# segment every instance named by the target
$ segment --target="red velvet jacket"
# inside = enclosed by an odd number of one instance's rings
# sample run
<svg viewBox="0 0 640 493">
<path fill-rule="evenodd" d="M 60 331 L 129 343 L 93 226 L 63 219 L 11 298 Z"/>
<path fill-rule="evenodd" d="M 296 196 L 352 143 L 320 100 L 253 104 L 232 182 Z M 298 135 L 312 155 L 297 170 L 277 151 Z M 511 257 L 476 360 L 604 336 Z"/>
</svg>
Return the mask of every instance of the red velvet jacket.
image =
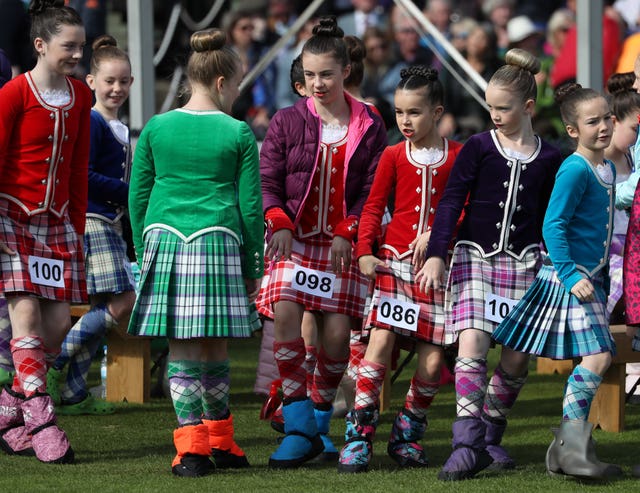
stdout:
<svg viewBox="0 0 640 493">
<path fill-rule="evenodd" d="M 68 213 L 70 220 L 78 234 L 83 234 L 87 207 L 88 171 L 88 161 L 90 146 L 90 113 L 92 101 L 91 90 L 83 83 L 72 78 L 67 79 L 70 95 L 70 103 L 61 107 L 50 106 L 40 97 L 29 72 L 9 81 L 0 91 L 0 197 L 8 199 L 30 215 L 46 213 L 60 220 Z"/>
</svg>

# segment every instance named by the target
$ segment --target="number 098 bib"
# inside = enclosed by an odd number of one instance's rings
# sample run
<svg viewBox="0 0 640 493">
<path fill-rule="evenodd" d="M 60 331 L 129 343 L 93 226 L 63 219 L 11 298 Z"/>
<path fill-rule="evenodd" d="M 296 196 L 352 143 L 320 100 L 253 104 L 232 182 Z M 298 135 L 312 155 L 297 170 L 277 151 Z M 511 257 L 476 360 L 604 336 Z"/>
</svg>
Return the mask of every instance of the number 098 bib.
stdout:
<svg viewBox="0 0 640 493">
<path fill-rule="evenodd" d="M 319 271 L 312 269 L 306 268 L 296 264 L 293 271 L 293 275 L 291 281 L 292 288 L 298 291 L 324 298 L 332 298 L 336 279 L 336 275 L 332 273 Z"/>
</svg>

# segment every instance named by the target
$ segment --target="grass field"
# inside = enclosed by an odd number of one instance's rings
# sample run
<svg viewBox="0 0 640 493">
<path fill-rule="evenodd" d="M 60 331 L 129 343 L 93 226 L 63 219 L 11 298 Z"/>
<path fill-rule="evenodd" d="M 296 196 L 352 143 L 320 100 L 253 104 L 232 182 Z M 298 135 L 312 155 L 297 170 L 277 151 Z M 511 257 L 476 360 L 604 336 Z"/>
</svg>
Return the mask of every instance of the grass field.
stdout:
<svg viewBox="0 0 640 493">
<path fill-rule="evenodd" d="M 559 423 L 564 375 L 536 375 L 533 364 L 529 380 L 513 410 L 504 443 L 518 462 L 517 470 L 505 474 L 487 473 L 474 480 L 456 483 L 443 483 L 437 479 L 437 472 L 450 453 L 450 426 L 455 413 L 453 385 L 444 386 L 430 409 L 429 424 L 424 442 L 433 467 L 423 470 L 399 470 L 386 455 L 386 444 L 395 410 L 401 406 L 413 368 L 406 368 L 392 389 L 392 409 L 382 414 L 374 447 L 374 456 L 369 473 L 357 475 L 337 474 L 335 465 L 313 464 L 295 471 L 271 471 L 265 466 L 276 445 L 277 434 L 271 430 L 268 423 L 258 420 L 263 398 L 252 393 L 260 339 L 251 339 L 232 344 L 232 408 L 236 425 L 236 439 L 245 451 L 252 465 L 250 469 L 215 473 L 210 476 L 196 479 L 176 478 L 170 472 L 170 464 L 175 452 L 172 443 L 172 431 L 177 423 L 169 399 L 154 399 L 146 405 L 119 404 L 117 413 L 110 416 L 59 417 L 59 421 L 68 434 L 76 454 L 76 465 L 45 465 L 32 458 L 0 456 L 0 492 L 83 492 L 96 493 L 119 492 L 305 492 L 385 493 L 406 492 L 474 492 L 599 492 L 640 490 L 640 482 L 629 475 L 630 466 L 640 462 L 640 406 L 627 406 L 626 432 L 616 434 L 598 430 L 594 433 L 600 458 L 621 464 L 626 472 L 625 478 L 609 483 L 581 483 L 571 479 L 559 480 L 546 476 L 543 456 L 552 436 L 549 428 Z M 333 419 L 331 434 L 339 449 L 344 431 L 344 420 Z M 97 363 L 92 369 L 90 385 L 97 384 L 98 372 Z"/>
</svg>

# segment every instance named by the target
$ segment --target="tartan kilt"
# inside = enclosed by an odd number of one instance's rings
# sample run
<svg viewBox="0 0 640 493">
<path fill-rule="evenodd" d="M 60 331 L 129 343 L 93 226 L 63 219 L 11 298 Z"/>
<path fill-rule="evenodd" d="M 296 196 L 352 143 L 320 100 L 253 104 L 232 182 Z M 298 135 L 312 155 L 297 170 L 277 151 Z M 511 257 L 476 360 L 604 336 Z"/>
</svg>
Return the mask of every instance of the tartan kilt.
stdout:
<svg viewBox="0 0 640 493">
<path fill-rule="evenodd" d="M 295 264 L 322 272 L 331 272 L 331 247 L 332 239 L 326 236 L 315 236 L 307 239 L 303 242 L 293 239 L 292 246 L 291 259 L 274 261 L 270 263 L 268 273 L 268 280 L 263 288 L 261 304 L 265 304 L 273 309 L 275 303 L 286 300 L 303 305 L 307 311 L 318 311 L 343 314 L 362 319 L 369 281 L 359 270 L 357 260 L 353 260 L 348 271 L 336 276 L 332 298 L 325 298 L 296 290 L 291 286 Z"/>
<path fill-rule="evenodd" d="M 158 227 L 145 232 L 144 249 L 139 291 L 129 324 L 128 332 L 135 335 L 184 339 L 211 337 L 232 338 L 249 338 L 258 320 L 254 305 L 249 303 L 241 266 L 241 257 L 239 245 L 235 237 L 223 231 L 213 231 L 198 236 L 187 243 L 170 231 Z"/>
<path fill-rule="evenodd" d="M 259 315 L 265 318 L 273 320 L 275 318 L 273 310 L 272 305 L 265 302 L 268 283 L 269 285 L 270 276 L 268 272 L 269 266 L 265 260 L 265 274 L 262 279 L 259 293 L 255 301 L 256 308 Z"/>
<path fill-rule="evenodd" d="M 0 292 L 5 294 L 18 293 L 28 293 L 46 299 L 70 303 L 87 303 L 84 260 L 81 242 L 67 214 L 59 219 L 47 213 L 38 214 L 30 216 L 18 206 L 5 199 L 0 199 L 0 237 L 17 255 L 11 256 L 0 252 Z M 55 287 L 32 282 L 29 270 L 29 256 L 36 256 L 64 262 L 61 275 L 65 287 Z"/>
<path fill-rule="evenodd" d="M 87 291 L 90 295 L 102 293 L 119 293 L 135 290 L 135 282 L 131 268 L 131 263 L 127 255 L 127 246 L 118 227 L 120 223 L 112 224 L 106 221 L 91 217 L 87 217 L 84 238 Z"/>
<path fill-rule="evenodd" d="M 450 345 L 457 341 L 459 332 L 469 328 L 480 330 L 491 335 L 498 324 L 485 318 L 485 302 L 487 295 L 491 294 L 519 301 L 533 281 L 537 272 L 541 265 L 541 256 L 539 248 L 533 248 L 525 254 L 521 261 L 503 252 L 483 259 L 480 251 L 471 245 L 459 244 L 454 248 L 445 297 L 445 344 Z"/>
<path fill-rule="evenodd" d="M 414 269 L 410 257 L 404 260 L 399 260 L 392 258 L 384 259 L 388 267 L 376 266 L 376 278 L 366 319 L 364 326 L 366 331 L 376 328 L 391 330 L 399 335 L 440 346 L 444 345 L 445 334 L 444 327 L 444 289 L 435 290 L 431 289 L 428 295 L 421 291 L 415 281 Z M 387 324 L 377 320 L 380 300 L 383 296 L 420 305 L 416 332 Z"/>
<path fill-rule="evenodd" d="M 493 336 L 496 341 L 517 351 L 554 359 L 567 359 L 610 351 L 615 356 L 615 343 L 609 331 L 608 315 L 606 311 L 606 293 L 604 287 L 604 274 L 601 270 L 591 281 L 595 289 L 595 298 L 593 302 L 580 302 L 577 297 L 566 290 L 553 267 L 545 263 L 529 289 L 494 332 Z"/>
</svg>

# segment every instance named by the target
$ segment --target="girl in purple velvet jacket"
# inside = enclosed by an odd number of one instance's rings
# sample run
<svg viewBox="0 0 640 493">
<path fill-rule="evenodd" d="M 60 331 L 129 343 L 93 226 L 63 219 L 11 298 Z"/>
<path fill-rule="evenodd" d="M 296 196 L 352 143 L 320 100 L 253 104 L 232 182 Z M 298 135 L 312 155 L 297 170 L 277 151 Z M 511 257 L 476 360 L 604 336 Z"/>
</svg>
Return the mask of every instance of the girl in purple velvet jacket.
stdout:
<svg viewBox="0 0 640 493">
<path fill-rule="evenodd" d="M 261 150 L 261 175 L 264 207 L 269 237 L 265 255 L 271 259 L 269 280 L 262 294 L 265 302 L 273 306 L 275 330 L 274 356 L 282 379 L 285 437 L 269 461 L 270 467 L 285 468 L 296 467 L 323 452 L 327 458 L 337 458 L 337 451 L 327 436 L 335 393 L 348 362 L 349 352 L 349 335 L 353 319 L 362 318 L 368 282 L 352 259 L 352 248 L 361 211 L 370 189 L 378 160 L 387 142 L 383 123 L 367 106 L 348 95 L 344 90 L 343 81 L 351 72 L 342 30 L 337 25 L 334 17 L 322 18 L 303 48 L 302 60 L 308 97 L 274 114 Z M 323 328 L 311 396 L 307 397 L 304 341 L 301 335 L 301 322 L 304 309 L 323 313 Z"/>
<path fill-rule="evenodd" d="M 506 469 L 515 467 L 515 463 L 500 445 L 506 426 L 506 417 L 526 380 L 528 356 L 503 347 L 500 362 L 488 384 L 486 359 L 494 329 L 532 282 L 541 264 L 540 247 L 542 222 L 557 170 L 562 160 L 560 153 L 533 133 L 531 121 L 536 95 L 535 73 L 540 69 L 540 61 L 523 50 L 513 49 L 506 54 L 506 64 L 493 75 L 486 91 L 486 100 L 496 129 L 472 136 L 458 154 L 443 196 L 439 202 L 426 255 L 427 261 L 417 276 L 423 290 L 440 287 L 444 271 L 444 261 L 460 213 L 468 197 L 464 220 L 458 233 L 452 258 L 445 302 L 446 343 L 460 342 L 455 369 L 457 417 L 453 425 L 453 451 L 438 477 L 444 480 L 457 480 L 472 477 L 493 462 L 495 468 Z"/>
</svg>

